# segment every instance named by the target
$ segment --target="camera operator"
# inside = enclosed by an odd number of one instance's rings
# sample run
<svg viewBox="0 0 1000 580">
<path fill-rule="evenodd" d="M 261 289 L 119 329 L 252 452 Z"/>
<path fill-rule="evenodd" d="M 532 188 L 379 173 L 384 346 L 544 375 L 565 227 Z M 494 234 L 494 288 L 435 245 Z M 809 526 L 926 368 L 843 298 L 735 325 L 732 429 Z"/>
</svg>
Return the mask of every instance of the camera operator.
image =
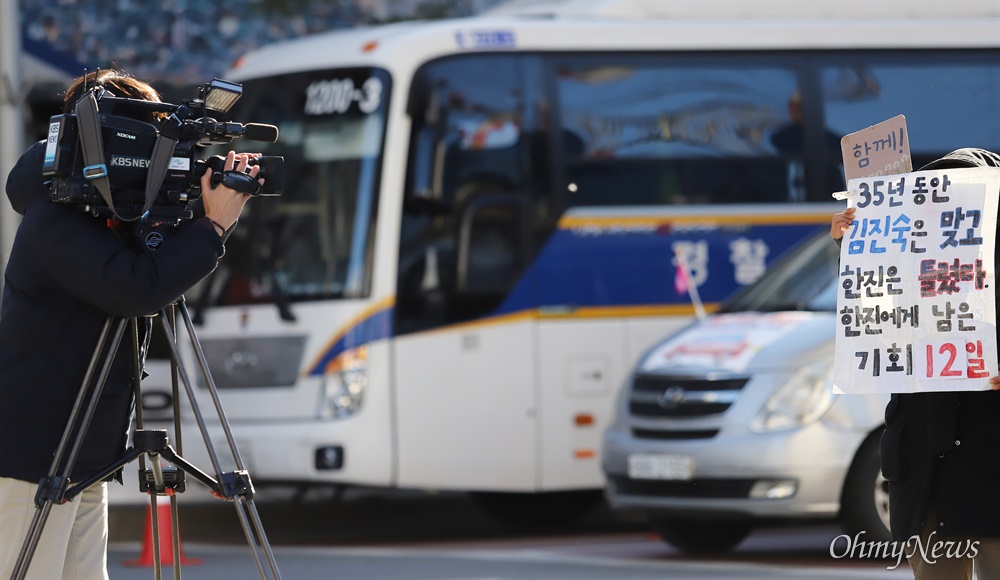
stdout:
<svg viewBox="0 0 1000 580">
<path fill-rule="evenodd" d="M 163 309 L 215 269 L 223 253 L 226 234 L 235 224 L 249 196 L 222 185 L 212 187 L 210 168 L 201 179 L 201 199 L 193 203 L 194 218 L 180 222 L 155 252 L 139 249 L 129 238 L 130 224 L 115 228 L 75 206 L 52 202 L 42 172 L 45 141 L 29 147 L 7 178 L 6 190 L 13 208 L 22 215 L 7 268 L 0 320 L 0 578 L 10 578 L 35 511 L 34 500 L 39 481 L 46 477 L 108 316 L 140 317 Z M 107 480 L 88 489 L 72 501 L 52 507 L 26 576 L 30 578 L 107 578 Z M 92 421 L 85 437 L 69 480 L 77 482 L 106 468 L 124 456 L 134 402 L 132 341 L 125 338 L 119 348 Z M 75 80 L 64 95 L 67 114 L 87 89 L 99 84 L 113 96 L 160 102 L 157 90 L 125 73 L 113 69 L 91 72 Z M 251 155 L 229 152 L 223 168 L 257 176 L 258 166 L 248 167 Z M 149 318 L 139 318 L 140 345 L 144 356 L 151 324 Z M 136 110 L 132 116 L 150 123 L 154 114 Z M 121 470 L 112 477 L 121 482 Z"/>
</svg>

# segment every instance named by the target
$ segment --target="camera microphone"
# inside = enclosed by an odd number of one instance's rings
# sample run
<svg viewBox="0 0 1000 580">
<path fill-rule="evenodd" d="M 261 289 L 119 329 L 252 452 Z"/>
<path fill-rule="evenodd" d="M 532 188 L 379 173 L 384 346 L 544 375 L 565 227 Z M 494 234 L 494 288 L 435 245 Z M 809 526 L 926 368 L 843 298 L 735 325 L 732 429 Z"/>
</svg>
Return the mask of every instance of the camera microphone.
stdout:
<svg viewBox="0 0 1000 580">
<path fill-rule="evenodd" d="M 207 118 L 198 120 L 195 124 L 189 126 L 189 130 L 193 129 L 198 137 L 198 144 L 202 146 L 217 144 L 227 144 L 236 139 L 243 138 L 255 141 L 270 142 L 278 141 L 278 128 L 274 125 L 250 123 L 246 125 L 234 122 L 218 122 L 213 119 Z"/>
<path fill-rule="evenodd" d="M 273 125 L 252 123 L 248 123 L 243 126 L 243 138 L 254 141 L 271 142 L 276 142 L 278 138 L 278 128 Z"/>
</svg>

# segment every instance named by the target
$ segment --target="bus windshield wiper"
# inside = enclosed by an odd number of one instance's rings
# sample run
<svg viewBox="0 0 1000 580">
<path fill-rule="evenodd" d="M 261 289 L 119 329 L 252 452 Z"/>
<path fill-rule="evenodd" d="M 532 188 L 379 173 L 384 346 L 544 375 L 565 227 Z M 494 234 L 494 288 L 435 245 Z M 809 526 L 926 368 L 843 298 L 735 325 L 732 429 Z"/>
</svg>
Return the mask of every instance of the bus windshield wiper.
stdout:
<svg viewBox="0 0 1000 580">
<path fill-rule="evenodd" d="M 269 269 L 267 275 L 271 277 L 272 299 L 279 312 L 281 319 L 288 322 L 295 322 L 296 318 L 290 307 L 291 303 L 287 294 L 280 283 L 278 273 L 273 269 Z"/>
</svg>

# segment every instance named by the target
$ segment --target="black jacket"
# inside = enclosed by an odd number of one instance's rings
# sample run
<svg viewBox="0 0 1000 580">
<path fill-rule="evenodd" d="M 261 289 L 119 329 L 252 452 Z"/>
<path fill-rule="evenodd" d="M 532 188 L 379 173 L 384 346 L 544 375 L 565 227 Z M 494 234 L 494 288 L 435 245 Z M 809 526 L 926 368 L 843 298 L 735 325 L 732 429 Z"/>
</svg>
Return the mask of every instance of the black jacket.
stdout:
<svg viewBox="0 0 1000 580">
<path fill-rule="evenodd" d="M 86 214 L 74 206 L 51 202 L 40 171 L 45 147 L 43 141 L 29 148 L 8 176 L 6 188 L 12 207 L 24 217 L 18 228 L 6 271 L 0 319 L 0 476 L 38 482 L 48 472 L 103 327 L 109 317 L 139 317 L 162 310 L 215 268 L 223 252 L 222 241 L 207 219 L 188 220 L 154 253 L 137 250 L 102 220 Z M 75 481 L 96 473 L 123 456 L 133 403 L 132 340 L 126 332 L 71 477 Z"/>
<path fill-rule="evenodd" d="M 935 523 L 939 536 L 975 536 L 1000 537 L 1000 391 L 946 392 L 894 394 L 886 408 L 886 428 L 881 439 L 881 466 L 883 475 L 889 482 L 891 528 L 895 539 L 903 541 L 919 533 L 929 506 L 933 501 L 938 513 Z M 961 149 L 925 166 L 921 170 L 992 166 L 1000 168 L 1000 155 L 979 149 Z M 993 270 L 996 276 L 995 296 L 1000 307 L 1000 251 Z"/>
</svg>

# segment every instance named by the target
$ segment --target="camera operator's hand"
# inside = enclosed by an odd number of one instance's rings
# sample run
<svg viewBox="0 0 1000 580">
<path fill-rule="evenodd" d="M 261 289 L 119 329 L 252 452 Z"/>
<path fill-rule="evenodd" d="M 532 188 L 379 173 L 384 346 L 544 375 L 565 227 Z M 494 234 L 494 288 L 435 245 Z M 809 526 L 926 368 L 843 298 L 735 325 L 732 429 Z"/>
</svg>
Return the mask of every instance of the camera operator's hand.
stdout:
<svg viewBox="0 0 1000 580">
<path fill-rule="evenodd" d="M 224 231 L 218 232 L 221 237 L 238 219 L 246 202 L 250 198 L 249 194 L 243 193 L 221 184 L 212 186 L 212 171 L 210 167 L 201 178 L 202 201 L 206 217 L 215 224 L 217 230 L 221 227 Z M 230 171 L 234 170 L 255 177 L 259 171 L 259 165 L 252 166 L 247 170 L 249 160 L 255 155 L 230 151 L 227 155 L 223 171 Z M 265 180 L 261 179 L 257 181 L 262 184 Z"/>
</svg>

